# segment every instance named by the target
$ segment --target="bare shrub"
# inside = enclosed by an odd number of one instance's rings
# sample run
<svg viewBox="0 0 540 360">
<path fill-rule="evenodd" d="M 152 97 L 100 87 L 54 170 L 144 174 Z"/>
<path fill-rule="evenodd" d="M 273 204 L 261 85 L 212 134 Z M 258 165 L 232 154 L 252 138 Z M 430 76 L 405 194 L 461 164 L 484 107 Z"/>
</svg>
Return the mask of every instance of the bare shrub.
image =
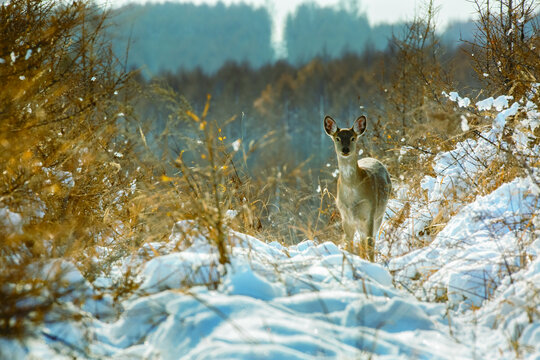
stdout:
<svg viewBox="0 0 540 360">
<path fill-rule="evenodd" d="M 141 203 L 136 197 L 138 181 L 144 179 L 132 154 L 133 144 L 121 130 L 121 124 L 127 122 L 126 107 L 121 100 L 130 76 L 119 71 L 107 41 L 102 35 L 107 13 L 85 2 L 23 1 L 4 2 L 0 7 L 0 83 L 0 218 L 1 260 L 0 279 L 3 303 L 0 322 L 2 335 L 19 336 L 31 328 L 29 324 L 40 322 L 62 294 L 61 281 L 56 279 L 38 280 L 27 275 L 40 273 L 38 269 L 56 258 L 71 259 L 89 280 L 95 277 L 122 254 L 126 254 L 139 239 L 141 224 L 139 214 Z M 109 247 L 115 251 L 105 252 L 104 247 Z M 34 305 L 20 307 L 23 302 Z"/>
<path fill-rule="evenodd" d="M 518 100 L 530 90 L 532 85 L 540 80 L 540 39 L 537 9 L 537 2 L 530 0 L 496 0 L 491 2 L 475 0 L 477 32 L 474 39 L 471 43 L 471 54 L 473 66 L 479 79 L 485 83 L 489 92 L 494 93 L 512 95 Z"/>
</svg>

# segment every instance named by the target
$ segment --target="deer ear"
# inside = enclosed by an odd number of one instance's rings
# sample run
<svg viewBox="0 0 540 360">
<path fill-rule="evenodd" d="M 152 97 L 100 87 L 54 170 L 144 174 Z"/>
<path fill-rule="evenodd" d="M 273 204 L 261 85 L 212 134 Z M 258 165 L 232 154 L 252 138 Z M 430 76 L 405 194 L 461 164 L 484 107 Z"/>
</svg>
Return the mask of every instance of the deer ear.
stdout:
<svg viewBox="0 0 540 360">
<path fill-rule="evenodd" d="M 367 120 L 366 116 L 363 115 L 356 119 L 356 120 L 353 125 L 353 129 L 357 135 L 361 135 L 365 132 L 367 125 Z"/>
<path fill-rule="evenodd" d="M 326 116 L 324 119 L 324 128 L 326 133 L 330 136 L 332 136 L 337 132 L 338 128 L 336 123 L 330 116 Z"/>
</svg>

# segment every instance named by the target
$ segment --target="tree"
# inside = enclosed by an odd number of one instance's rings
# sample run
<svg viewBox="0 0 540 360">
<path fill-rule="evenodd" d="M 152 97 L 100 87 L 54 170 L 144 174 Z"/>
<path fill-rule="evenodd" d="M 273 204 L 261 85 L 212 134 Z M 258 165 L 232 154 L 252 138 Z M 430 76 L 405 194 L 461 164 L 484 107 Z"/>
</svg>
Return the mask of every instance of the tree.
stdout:
<svg viewBox="0 0 540 360">
<path fill-rule="evenodd" d="M 313 4 L 303 4 L 297 9 L 295 14 L 288 17 L 286 22 L 285 37 L 288 59 L 295 64 L 307 63 L 316 56 L 331 58 L 336 58 L 347 52 L 361 53 L 370 39 L 371 29 L 365 13 L 360 15 L 356 12 L 343 9 L 323 8 Z"/>
</svg>

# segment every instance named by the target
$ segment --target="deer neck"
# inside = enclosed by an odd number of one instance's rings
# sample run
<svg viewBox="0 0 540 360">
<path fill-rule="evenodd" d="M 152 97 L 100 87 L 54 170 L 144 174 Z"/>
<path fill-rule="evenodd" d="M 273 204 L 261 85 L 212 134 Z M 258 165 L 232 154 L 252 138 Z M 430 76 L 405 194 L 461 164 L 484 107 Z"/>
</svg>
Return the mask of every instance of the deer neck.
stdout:
<svg viewBox="0 0 540 360">
<path fill-rule="evenodd" d="M 338 166 L 342 182 L 347 183 L 352 183 L 357 182 L 360 178 L 360 172 L 357 164 L 358 160 L 358 156 L 353 151 L 350 156 L 345 157 L 338 154 Z"/>
</svg>

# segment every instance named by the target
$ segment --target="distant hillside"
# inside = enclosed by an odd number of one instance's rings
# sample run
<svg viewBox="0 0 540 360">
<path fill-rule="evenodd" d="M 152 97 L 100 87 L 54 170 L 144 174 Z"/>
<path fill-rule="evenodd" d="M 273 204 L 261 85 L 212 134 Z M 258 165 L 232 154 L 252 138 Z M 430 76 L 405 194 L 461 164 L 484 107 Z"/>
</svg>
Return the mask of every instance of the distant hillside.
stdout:
<svg viewBox="0 0 540 360">
<path fill-rule="evenodd" d="M 225 61 L 247 62 L 256 68 L 273 60 L 273 51 L 271 47 L 271 17 L 265 9 L 256 9 L 247 5 L 236 5 L 226 6 L 220 3 L 215 6 L 171 3 L 163 4 L 131 5 L 118 9 L 118 16 L 114 18 L 116 26 L 112 27 L 113 45 L 116 54 L 123 56 L 129 43 L 128 66 L 137 68 L 143 66 L 145 75 L 154 75 L 163 70 L 175 71 L 180 68 L 190 70 L 200 66 L 205 72 L 214 72 L 222 66 Z"/>
<path fill-rule="evenodd" d="M 192 70 L 199 67 L 206 73 L 214 73 L 225 63 L 229 61 L 240 63 L 245 62 L 255 69 L 276 60 L 271 42 L 272 22 L 270 13 L 264 8 L 255 8 L 244 4 L 227 6 L 221 3 L 214 6 L 173 3 L 160 4 L 132 5 L 119 8 L 111 30 L 114 51 L 120 58 L 124 57 L 129 42 L 129 55 L 127 63 L 129 68 L 144 68 L 143 74 L 150 77 L 163 71 Z M 312 3 L 301 5 L 296 12 L 288 16 L 283 34 L 289 62 L 298 65 L 306 63 L 318 55 L 324 58 L 338 58 L 345 52 L 360 54 L 367 50 L 385 50 L 393 34 L 399 35 L 405 24 L 381 24 L 371 27 L 365 15 L 337 8 L 323 7 Z M 457 44 L 460 39 L 470 39 L 474 25 L 467 23 L 453 23 L 440 37 L 446 45 Z"/>
<path fill-rule="evenodd" d="M 381 50 L 387 47 L 388 39 L 391 38 L 394 26 L 390 25 L 382 25 L 371 28 L 366 14 L 356 14 L 346 10 L 319 6 L 312 3 L 300 5 L 295 13 L 289 16 L 286 23 L 285 36 L 288 58 L 292 63 L 297 64 L 305 63 L 319 55 L 332 58 L 340 57 L 345 52 L 350 52 L 358 54 L 364 52 L 367 48 Z"/>
</svg>

